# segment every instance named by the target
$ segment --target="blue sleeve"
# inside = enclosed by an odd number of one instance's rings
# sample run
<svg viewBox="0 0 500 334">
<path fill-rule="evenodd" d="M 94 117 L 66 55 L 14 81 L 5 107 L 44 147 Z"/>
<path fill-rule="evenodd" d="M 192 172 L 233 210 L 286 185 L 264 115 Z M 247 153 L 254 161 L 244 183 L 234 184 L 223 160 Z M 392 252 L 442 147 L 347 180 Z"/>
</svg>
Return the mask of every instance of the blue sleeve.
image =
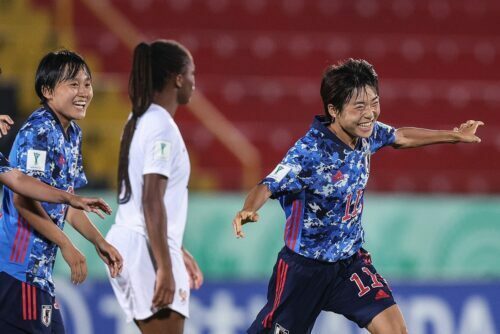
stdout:
<svg viewBox="0 0 500 334">
<path fill-rule="evenodd" d="M 0 153 L 0 174 L 3 173 L 7 172 L 12 170 L 8 161 L 3 155 L 3 154 Z"/>
<path fill-rule="evenodd" d="M 272 194 L 271 198 L 277 198 L 283 195 L 301 192 L 308 185 L 311 178 L 312 156 L 314 155 L 302 141 L 298 141 L 288 152 L 284 158 L 268 176 L 261 181 L 261 184 L 265 184 L 269 189 Z"/>
<path fill-rule="evenodd" d="M 39 127 L 29 127 L 27 123 L 19 132 L 14 143 L 10 156 L 11 158 L 11 166 L 20 170 L 24 173 L 40 180 L 55 187 L 57 184 L 56 180 L 52 177 L 51 168 L 52 163 L 57 155 L 57 153 L 50 139 L 50 130 L 43 126 Z"/>
<path fill-rule="evenodd" d="M 80 130 L 78 137 L 78 156 L 76 169 L 75 174 L 75 179 L 74 188 L 76 189 L 80 188 L 84 186 L 88 183 L 83 167 L 82 148 L 82 133 Z"/>
<path fill-rule="evenodd" d="M 376 122 L 374 128 L 373 132 L 369 139 L 371 153 L 373 154 L 381 148 L 385 146 L 392 145 L 395 141 L 396 137 L 395 136 L 395 129 L 390 126 L 380 122 Z"/>
</svg>

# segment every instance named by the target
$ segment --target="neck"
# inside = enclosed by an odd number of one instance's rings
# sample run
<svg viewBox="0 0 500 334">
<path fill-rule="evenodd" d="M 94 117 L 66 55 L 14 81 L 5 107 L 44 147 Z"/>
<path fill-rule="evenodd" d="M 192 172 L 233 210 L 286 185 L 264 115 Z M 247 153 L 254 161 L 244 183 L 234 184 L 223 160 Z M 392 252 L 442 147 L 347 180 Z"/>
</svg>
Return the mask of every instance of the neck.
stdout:
<svg viewBox="0 0 500 334">
<path fill-rule="evenodd" d="M 64 116 L 54 109 L 50 104 L 51 103 L 47 103 L 47 104 L 52 111 L 54 113 L 61 124 L 62 127 L 65 133 L 67 133 L 67 131 L 70 125 L 71 121 L 71 119 L 69 119 Z"/>
<path fill-rule="evenodd" d="M 156 92 L 154 95 L 153 99 L 153 103 L 157 104 L 161 106 L 167 110 L 171 115 L 173 118 L 175 114 L 179 104 L 177 102 L 176 96 L 176 92 L 173 90 L 168 90 L 170 91 Z"/>
<path fill-rule="evenodd" d="M 352 149 L 354 149 L 358 141 L 358 137 L 355 137 L 351 135 L 342 128 L 338 123 L 339 122 L 335 122 L 333 123 L 332 123 L 328 126 L 329 130 L 333 132 L 342 142 Z"/>
</svg>

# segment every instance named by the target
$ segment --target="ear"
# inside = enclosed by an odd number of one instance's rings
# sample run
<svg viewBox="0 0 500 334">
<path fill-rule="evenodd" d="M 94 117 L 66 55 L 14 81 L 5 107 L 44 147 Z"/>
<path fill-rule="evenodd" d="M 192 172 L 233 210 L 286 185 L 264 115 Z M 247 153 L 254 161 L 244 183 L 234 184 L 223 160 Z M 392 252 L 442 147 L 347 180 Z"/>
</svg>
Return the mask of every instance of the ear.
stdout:
<svg viewBox="0 0 500 334">
<path fill-rule="evenodd" d="M 184 79 L 182 75 L 181 74 L 177 74 L 179 75 L 176 75 L 174 85 L 175 83 L 175 87 L 179 89 L 182 88 Z"/>
<path fill-rule="evenodd" d="M 328 112 L 332 118 L 334 118 L 338 115 L 338 111 L 332 104 L 328 104 L 327 106 L 328 110 Z"/>
<path fill-rule="evenodd" d="M 43 96 L 48 100 L 52 99 L 53 95 L 53 90 L 52 90 L 45 86 L 43 86 L 41 90 Z"/>
</svg>

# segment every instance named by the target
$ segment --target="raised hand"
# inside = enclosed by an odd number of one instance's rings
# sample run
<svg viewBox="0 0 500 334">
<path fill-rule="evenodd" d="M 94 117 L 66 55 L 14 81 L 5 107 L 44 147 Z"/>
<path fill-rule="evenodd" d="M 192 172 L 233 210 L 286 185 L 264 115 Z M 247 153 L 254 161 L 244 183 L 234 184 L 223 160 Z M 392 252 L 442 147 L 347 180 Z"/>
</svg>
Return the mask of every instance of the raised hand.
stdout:
<svg viewBox="0 0 500 334">
<path fill-rule="evenodd" d="M 87 274 L 87 270 L 86 259 L 84 255 L 70 242 L 60 248 L 62 255 L 64 259 L 69 266 L 71 271 L 71 282 L 74 284 L 79 284 L 83 282 L 86 278 Z"/>
<path fill-rule="evenodd" d="M 461 134 L 460 139 L 461 142 L 468 143 L 480 143 L 481 139 L 477 136 L 475 134 L 479 126 L 481 126 L 485 124 L 481 121 L 468 120 L 467 122 L 461 124 L 459 128 L 455 127 L 453 131 L 458 132 Z"/>
<path fill-rule="evenodd" d="M 236 215 L 232 222 L 235 235 L 238 238 L 243 238 L 244 234 L 242 230 L 242 225 L 249 223 L 257 222 L 259 218 L 258 212 L 252 211 L 240 210 Z"/>
<path fill-rule="evenodd" d="M 75 195 L 71 195 L 70 199 L 68 204 L 73 207 L 77 209 L 83 210 L 87 212 L 92 212 L 98 215 L 102 219 L 104 218 L 104 214 L 109 215 L 112 213 L 112 210 L 108 204 L 101 198 L 86 197 L 82 197 Z"/>
<path fill-rule="evenodd" d="M 94 244 L 97 252 L 99 256 L 108 267 L 111 275 L 113 278 L 120 274 L 122 270 L 123 266 L 123 260 L 119 252 L 110 244 L 103 238 L 100 238 L 99 241 Z"/>
<path fill-rule="evenodd" d="M 14 123 L 12 119 L 7 115 L 0 115 L 0 138 L 3 136 L 7 135 L 7 134 L 11 127 Z"/>
</svg>

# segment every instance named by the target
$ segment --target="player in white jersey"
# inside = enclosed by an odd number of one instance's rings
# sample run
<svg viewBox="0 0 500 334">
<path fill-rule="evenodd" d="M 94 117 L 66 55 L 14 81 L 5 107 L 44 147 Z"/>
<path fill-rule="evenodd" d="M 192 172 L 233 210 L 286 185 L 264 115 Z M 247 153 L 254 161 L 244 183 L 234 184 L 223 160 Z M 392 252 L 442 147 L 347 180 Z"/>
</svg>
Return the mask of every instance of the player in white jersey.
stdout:
<svg viewBox="0 0 500 334">
<path fill-rule="evenodd" d="M 178 106 L 188 103 L 195 87 L 194 64 L 190 52 L 182 45 L 174 41 L 159 40 L 150 44 L 140 43 L 135 49 L 129 85 L 129 93 L 132 104 L 132 113 L 125 126 L 121 142 L 118 174 L 119 200 L 116 222 L 105 238 L 118 249 L 124 258 L 123 272 L 116 278 L 110 278 L 114 292 L 129 321 L 134 320 L 142 333 L 183 333 L 184 319 L 189 316 L 189 302 L 190 288 L 199 288 L 204 278 L 195 260 L 181 245 L 187 217 L 188 185 L 190 170 L 189 157 L 179 129 L 173 119 Z"/>
</svg>

